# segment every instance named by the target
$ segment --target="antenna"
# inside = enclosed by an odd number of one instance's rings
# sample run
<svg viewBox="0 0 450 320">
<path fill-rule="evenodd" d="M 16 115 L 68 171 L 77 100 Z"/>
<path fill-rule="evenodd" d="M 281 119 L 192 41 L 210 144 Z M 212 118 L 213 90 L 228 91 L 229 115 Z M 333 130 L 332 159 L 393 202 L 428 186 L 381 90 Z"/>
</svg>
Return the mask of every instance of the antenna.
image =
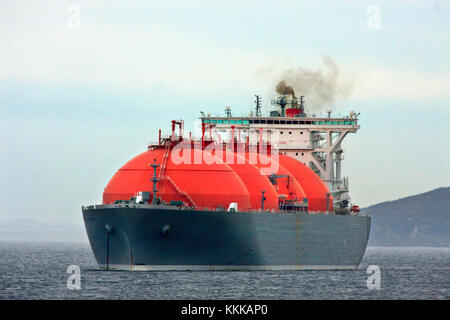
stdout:
<svg viewBox="0 0 450 320">
<path fill-rule="evenodd" d="M 160 165 L 156 163 L 156 157 L 153 164 L 150 164 L 150 166 L 154 169 L 154 173 L 153 177 L 151 181 L 153 182 L 153 195 L 152 204 L 157 204 L 157 193 L 156 184 L 159 180 L 157 178 L 156 170 Z"/>
<path fill-rule="evenodd" d="M 274 105 L 279 106 L 281 109 L 281 117 L 285 117 L 285 108 L 287 104 L 286 96 L 281 96 L 276 99 L 271 101 L 272 105 Z"/>
<path fill-rule="evenodd" d="M 227 117 L 232 117 L 231 110 L 230 106 L 226 106 L 225 111 Z"/>
<path fill-rule="evenodd" d="M 259 95 L 255 95 L 255 99 L 254 101 L 256 105 L 255 110 L 255 116 L 260 117 L 261 117 L 261 97 Z"/>
</svg>

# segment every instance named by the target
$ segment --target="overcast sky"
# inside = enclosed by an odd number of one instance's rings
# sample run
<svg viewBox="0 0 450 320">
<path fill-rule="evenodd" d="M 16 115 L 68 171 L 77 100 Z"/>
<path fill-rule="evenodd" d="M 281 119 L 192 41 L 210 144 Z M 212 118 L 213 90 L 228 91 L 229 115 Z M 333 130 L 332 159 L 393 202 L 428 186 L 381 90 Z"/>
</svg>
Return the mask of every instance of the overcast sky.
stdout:
<svg viewBox="0 0 450 320">
<path fill-rule="evenodd" d="M 333 108 L 336 113 L 347 114 L 351 109 L 360 112 L 360 132 L 348 136 L 343 144 L 345 155 L 343 174 L 350 177 L 351 194 L 354 201 L 363 206 L 427 191 L 434 188 L 450 185 L 450 1 L 299 1 L 293 0 L 247 1 L 175 0 L 135 1 L 2 1 L 0 7 L 0 219 L 25 218 L 82 223 L 80 206 L 98 202 L 109 179 L 129 159 L 145 150 L 148 142 L 156 140 L 159 127 L 169 131 L 169 120 L 184 118 L 187 128 L 192 128 L 200 110 L 214 114 L 221 113 L 228 104 L 235 114 L 248 114 L 255 93 L 263 96 L 263 111 L 268 110 L 270 99 L 275 96 L 276 75 L 287 69 L 301 67 L 316 70 L 323 67 L 322 58 L 328 55 L 339 67 L 341 78 L 353 85 L 349 98 L 337 100 Z"/>
</svg>

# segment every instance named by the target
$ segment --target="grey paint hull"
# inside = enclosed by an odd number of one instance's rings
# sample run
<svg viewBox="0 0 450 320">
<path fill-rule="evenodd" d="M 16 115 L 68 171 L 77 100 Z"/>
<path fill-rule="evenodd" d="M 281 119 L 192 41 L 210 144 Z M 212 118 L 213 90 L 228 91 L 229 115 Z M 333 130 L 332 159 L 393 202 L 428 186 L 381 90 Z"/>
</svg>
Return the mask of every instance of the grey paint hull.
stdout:
<svg viewBox="0 0 450 320">
<path fill-rule="evenodd" d="M 221 212 L 199 211 L 153 208 L 131 208 L 112 206 L 91 206 L 82 210 L 87 232 L 94 255 L 101 269 L 142 270 L 291 270 L 314 269 L 353 269 L 357 268 L 364 254 L 368 240 L 370 228 L 370 217 L 360 216 L 318 215 L 299 213 Z"/>
</svg>

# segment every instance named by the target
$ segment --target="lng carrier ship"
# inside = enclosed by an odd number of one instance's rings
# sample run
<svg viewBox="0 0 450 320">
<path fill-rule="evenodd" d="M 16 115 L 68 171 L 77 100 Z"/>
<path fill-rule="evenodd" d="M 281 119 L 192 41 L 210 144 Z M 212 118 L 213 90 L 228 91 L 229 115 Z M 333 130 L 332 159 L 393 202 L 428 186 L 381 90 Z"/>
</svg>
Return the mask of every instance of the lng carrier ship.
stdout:
<svg viewBox="0 0 450 320">
<path fill-rule="evenodd" d="M 370 230 L 370 217 L 359 213 L 359 207 L 351 203 L 348 187 L 348 179 L 341 177 L 341 164 L 343 160 L 342 142 L 348 133 L 355 133 L 359 128 L 357 115 L 353 111 L 344 117 L 332 117 L 332 110 L 327 110 L 328 116 L 320 117 L 306 114 L 303 99 L 288 95 L 282 95 L 272 102 L 274 109 L 268 116 L 262 116 L 260 96 L 256 96 L 256 106 L 249 116 L 235 117 L 227 106 L 224 117 L 201 113 L 201 137 L 195 138 L 183 134 L 183 121 L 172 120 L 171 135 L 162 136 L 160 129 L 158 142 L 150 144 L 146 151 L 127 162 L 110 180 L 104 191 L 102 204 L 82 206 L 84 222 L 94 255 L 101 269 L 112 270 L 295 270 L 318 269 L 354 269 L 358 267 L 366 249 Z"/>
</svg>

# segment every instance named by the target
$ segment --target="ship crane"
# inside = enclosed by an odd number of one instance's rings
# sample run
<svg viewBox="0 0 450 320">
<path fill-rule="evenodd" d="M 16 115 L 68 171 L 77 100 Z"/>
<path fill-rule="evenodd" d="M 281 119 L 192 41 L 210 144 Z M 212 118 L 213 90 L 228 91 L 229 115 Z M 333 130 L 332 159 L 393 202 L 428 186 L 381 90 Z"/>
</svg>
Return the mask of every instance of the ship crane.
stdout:
<svg viewBox="0 0 450 320">
<path fill-rule="evenodd" d="M 157 179 L 157 174 L 156 172 L 158 167 L 160 167 L 160 165 L 156 163 L 156 159 L 155 157 L 154 161 L 155 162 L 149 165 L 153 168 L 154 172 L 153 178 L 151 180 L 153 184 L 153 195 L 152 204 L 156 205 L 157 204 L 159 203 L 159 199 L 157 197 L 157 182 L 161 180 Z"/>
<path fill-rule="evenodd" d="M 288 175 L 281 175 L 271 174 L 269 177 L 269 179 L 271 182 L 275 187 L 277 190 L 278 182 L 278 178 L 287 178 L 287 188 L 289 188 L 290 178 L 290 176 Z"/>
</svg>

